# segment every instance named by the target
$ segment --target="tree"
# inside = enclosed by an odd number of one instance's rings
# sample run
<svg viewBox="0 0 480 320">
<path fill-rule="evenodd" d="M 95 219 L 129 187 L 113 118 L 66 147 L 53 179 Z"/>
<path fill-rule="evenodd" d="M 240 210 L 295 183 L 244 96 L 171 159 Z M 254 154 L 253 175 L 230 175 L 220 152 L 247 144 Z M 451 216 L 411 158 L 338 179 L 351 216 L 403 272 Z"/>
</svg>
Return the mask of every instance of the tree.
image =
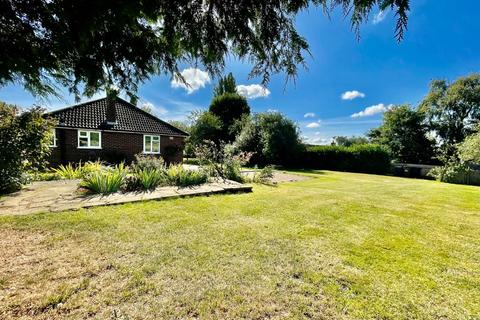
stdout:
<svg viewBox="0 0 480 320">
<path fill-rule="evenodd" d="M 480 120 L 480 74 L 473 74 L 473 75 L 462 77 L 450 84 L 443 80 L 436 80 L 431 83 L 429 92 L 420 105 L 420 111 L 425 113 L 430 129 L 434 131 L 439 138 L 442 151 L 448 156 L 455 154 L 456 144 L 461 143 L 469 135 L 474 131 L 474 124 Z"/>
<path fill-rule="evenodd" d="M 367 144 L 370 142 L 367 138 L 359 136 L 360 137 L 354 136 L 349 137 L 345 136 L 334 136 L 333 139 L 332 145 L 343 146 L 348 147 L 354 145 L 358 145 Z"/>
<path fill-rule="evenodd" d="M 23 112 L 16 106 L 0 102 L 0 194 L 17 190 L 26 182 L 26 173 L 30 170 L 40 169 L 44 167 L 46 163 L 46 159 L 50 152 L 49 144 L 51 136 L 51 130 L 53 127 L 53 122 L 43 117 L 43 110 L 39 108 L 35 107 L 30 110 Z"/>
<path fill-rule="evenodd" d="M 229 73 L 228 75 L 224 77 L 220 77 L 219 81 L 217 85 L 214 89 L 214 97 L 220 96 L 226 93 L 237 93 L 236 88 L 236 83 L 235 78 L 234 78 L 232 73 Z"/>
<path fill-rule="evenodd" d="M 215 115 L 209 112 L 202 112 L 194 115 L 193 123 L 191 127 L 190 132 L 189 142 L 193 148 L 197 147 L 205 141 L 213 141 L 218 142 L 220 134 L 222 127 L 222 123 L 220 119 Z"/>
<path fill-rule="evenodd" d="M 379 4 L 381 11 L 390 7 L 397 15 L 396 37 L 400 40 L 406 27 L 410 0 L 366 0 L 362 1 L 342 0 L 287 0 L 275 1 L 263 0 L 251 1 L 221 0 L 199 1 L 188 0 L 168 1 L 143 1 L 139 0 L 123 1 L 110 0 L 96 1 L 43 1 L 13 0 L 0 2 L 0 86 L 16 81 L 35 94 L 56 94 L 55 82 L 65 86 L 78 97 L 82 88 L 85 95 L 90 96 L 100 89 L 112 84 L 126 91 L 129 96 L 135 95 L 139 83 L 148 80 L 151 74 L 179 75 L 179 63 L 200 63 L 212 74 L 220 74 L 230 53 L 240 59 L 247 59 L 252 65 L 250 76 L 261 76 L 265 84 L 273 73 L 285 72 L 288 78 L 296 76 L 298 66 L 305 65 L 305 55 L 310 53 L 308 43 L 295 29 L 295 15 L 311 6 L 321 6 L 327 14 L 337 7 L 341 7 L 346 15 L 350 15 L 351 26 L 358 32 L 359 26 L 366 21 L 373 8 Z"/>
<path fill-rule="evenodd" d="M 151 105 L 146 103 L 142 105 L 139 108 L 144 111 L 148 113 L 153 115 L 153 109 Z"/>
<path fill-rule="evenodd" d="M 186 121 L 170 120 L 172 121 L 168 121 L 168 123 L 177 128 L 185 132 L 190 134 L 191 130 L 192 130 L 192 126 L 190 122 Z M 185 139 L 184 154 L 188 159 L 188 157 L 192 157 L 194 156 L 195 146 L 192 145 L 192 141 L 190 136 L 189 136 Z"/>
<path fill-rule="evenodd" d="M 191 126 L 187 122 L 175 120 L 172 120 L 168 121 L 168 123 L 177 128 L 187 133 L 189 133 L 191 130 Z"/>
<path fill-rule="evenodd" d="M 297 160 L 303 150 L 298 127 L 294 122 L 278 112 L 257 113 L 252 117 L 250 122 L 246 124 L 234 143 L 235 148 L 240 151 L 253 153 L 251 163 L 263 165 L 270 164 L 276 164 L 291 165 Z"/>
<path fill-rule="evenodd" d="M 219 139 L 229 143 L 235 139 L 235 128 L 234 126 L 237 120 L 240 120 L 244 116 L 250 114 L 250 108 L 246 99 L 242 96 L 236 93 L 225 93 L 221 95 L 214 97 L 209 107 L 209 111 L 220 119 L 222 123 L 222 130 Z"/>
<path fill-rule="evenodd" d="M 427 138 L 427 131 L 428 129 L 424 123 L 424 115 L 420 112 L 414 110 L 408 105 L 399 105 L 391 108 L 384 115 L 383 124 L 378 128 L 371 130 L 368 135 L 373 143 L 377 143 L 386 146 L 391 152 L 395 160 L 404 163 L 431 163 L 434 156 L 433 142 Z"/>
<path fill-rule="evenodd" d="M 466 162 L 472 162 L 476 164 L 480 164 L 480 125 L 478 125 L 475 133 L 467 137 L 458 147 L 458 152 L 460 160 Z"/>
</svg>

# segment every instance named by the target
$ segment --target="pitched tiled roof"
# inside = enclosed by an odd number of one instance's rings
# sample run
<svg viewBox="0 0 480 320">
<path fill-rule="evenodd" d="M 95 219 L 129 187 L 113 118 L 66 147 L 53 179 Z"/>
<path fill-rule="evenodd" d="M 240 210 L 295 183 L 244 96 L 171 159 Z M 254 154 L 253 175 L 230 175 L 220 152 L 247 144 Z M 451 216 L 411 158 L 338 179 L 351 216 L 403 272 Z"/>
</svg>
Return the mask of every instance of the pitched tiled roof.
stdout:
<svg viewBox="0 0 480 320">
<path fill-rule="evenodd" d="M 92 129 L 106 129 L 116 131 L 121 131 L 145 133 L 154 133 L 166 135 L 188 136 L 188 134 L 181 130 L 140 109 L 126 101 L 117 97 L 114 101 L 114 105 L 116 116 L 116 123 L 112 124 L 107 123 L 107 98 L 92 101 L 76 105 L 48 113 L 47 115 L 54 118 L 58 121 L 57 127 L 79 128 Z"/>
</svg>

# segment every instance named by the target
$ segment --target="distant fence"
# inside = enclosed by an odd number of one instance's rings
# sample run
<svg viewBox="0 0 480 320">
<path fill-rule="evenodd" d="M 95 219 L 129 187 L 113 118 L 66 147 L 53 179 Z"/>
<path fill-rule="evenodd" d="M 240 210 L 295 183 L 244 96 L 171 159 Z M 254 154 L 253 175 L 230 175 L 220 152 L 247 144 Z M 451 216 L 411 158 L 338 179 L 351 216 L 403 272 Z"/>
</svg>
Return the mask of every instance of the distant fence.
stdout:
<svg viewBox="0 0 480 320">
<path fill-rule="evenodd" d="M 427 175 L 429 171 L 438 166 L 432 165 L 417 164 L 399 163 L 393 163 L 393 171 L 394 175 L 398 176 L 415 178 L 434 179 Z"/>
<path fill-rule="evenodd" d="M 394 175 L 398 176 L 414 178 L 430 179 L 433 180 L 433 177 L 428 176 L 428 172 L 432 169 L 439 166 L 431 165 L 417 164 L 413 164 L 393 163 L 393 171 Z M 455 182 L 461 184 L 476 185 L 480 185 L 480 171 L 477 165 L 471 172 L 464 174 L 459 175 L 455 180 L 458 180 Z"/>
</svg>

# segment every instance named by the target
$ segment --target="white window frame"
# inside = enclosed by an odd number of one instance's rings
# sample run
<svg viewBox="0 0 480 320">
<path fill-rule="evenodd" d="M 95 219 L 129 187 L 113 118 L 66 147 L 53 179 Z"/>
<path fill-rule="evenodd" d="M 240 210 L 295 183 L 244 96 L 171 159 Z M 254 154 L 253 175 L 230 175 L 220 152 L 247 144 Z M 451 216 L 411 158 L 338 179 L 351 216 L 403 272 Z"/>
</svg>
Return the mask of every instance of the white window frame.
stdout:
<svg viewBox="0 0 480 320">
<path fill-rule="evenodd" d="M 80 149 L 102 149 L 102 136 L 101 131 L 89 130 L 79 130 L 81 129 L 77 130 L 77 148 Z M 99 146 L 91 146 L 91 133 L 98 133 L 99 135 Z M 80 143 L 80 133 L 82 132 L 86 132 L 87 134 L 86 139 L 87 137 L 87 146 L 81 146 Z M 84 138 L 86 137 L 81 137 Z"/>
<path fill-rule="evenodd" d="M 147 135 L 143 135 L 143 153 L 146 154 L 160 154 L 161 146 L 161 136 L 159 135 L 153 135 L 145 134 Z M 160 151 L 156 152 L 152 151 L 153 149 L 153 137 L 158 138 L 159 147 L 158 150 Z M 146 151 L 146 137 L 150 137 L 150 151 Z"/>
<path fill-rule="evenodd" d="M 52 131 L 53 137 L 52 136 L 53 140 L 53 144 L 49 144 L 49 147 L 54 148 L 58 147 L 57 146 L 57 139 L 56 135 L 56 131 L 55 127 Z"/>
</svg>

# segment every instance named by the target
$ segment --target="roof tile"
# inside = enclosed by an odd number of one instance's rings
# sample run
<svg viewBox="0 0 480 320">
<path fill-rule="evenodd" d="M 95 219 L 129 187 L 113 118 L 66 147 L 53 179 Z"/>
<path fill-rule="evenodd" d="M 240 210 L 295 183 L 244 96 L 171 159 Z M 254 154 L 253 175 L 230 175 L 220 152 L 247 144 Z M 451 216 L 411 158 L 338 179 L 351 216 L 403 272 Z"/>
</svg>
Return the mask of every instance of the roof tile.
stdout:
<svg viewBox="0 0 480 320">
<path fill-rule="evenodd" d="M 171 135 L 188 136 L 187 133 L 144 111 L 124 100 L 117 97 L 114 105 L 116 113 L 116 123 L 112 125 L 108 125 L 106 119 L 107 103 L 107 99 L 105 98 L 84 103 L 48 113 L 48 115 L 58 120 L 58 127 L 82 128 L 89 129 L 106 129 L 116 131 L 124 131 L 144 133 L 153 133 L 165 135 Z"/>
</svg>

